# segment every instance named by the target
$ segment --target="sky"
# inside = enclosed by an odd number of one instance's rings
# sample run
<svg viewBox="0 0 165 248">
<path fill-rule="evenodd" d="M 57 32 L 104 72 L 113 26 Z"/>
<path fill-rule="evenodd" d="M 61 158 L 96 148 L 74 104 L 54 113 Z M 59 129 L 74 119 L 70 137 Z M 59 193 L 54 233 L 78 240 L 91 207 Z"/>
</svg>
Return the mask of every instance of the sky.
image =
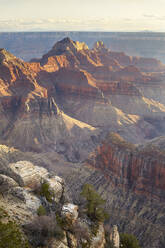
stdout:
<svg viewBox="0 0 165 248">
<path fill-rule="evenodd" d="M 165 32 L 165 0 L 0 0 L 0 32 L 7 31 L 142 31 L 146 30 L 150 31 Z"/>
</svg>

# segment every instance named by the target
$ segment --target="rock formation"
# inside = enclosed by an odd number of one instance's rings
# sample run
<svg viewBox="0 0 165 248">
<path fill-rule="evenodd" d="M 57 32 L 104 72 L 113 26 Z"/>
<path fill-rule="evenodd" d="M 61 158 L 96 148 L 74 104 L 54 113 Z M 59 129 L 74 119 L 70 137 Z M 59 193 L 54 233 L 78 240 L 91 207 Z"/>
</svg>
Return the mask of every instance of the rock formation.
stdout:
<svg viewBox="0 0 165 248">
<path fill-rule="evenodd" d="M 71 221 L 73 223 L 77 220 L 78 216 L 78 206 L 77 206 L 73 204 L 70 203 L 68 204 L 63 205 L 61 214 L 63 218 L 68 220 L 69 222 Z"/>
<path fill-rule="evenodd" d="M 48 247 L 55 248 L 59 247 L 70 248 L 76 248 L 83 247 L 82 245 L 89 242 L 89 240 L 85 238 L 85 231 L 88 230 L 88 235 L 91 241 L 89 247 L 92 248 L 104 247 L 105 243 L 105 233 L 103 224 L 99 223 L 97 234 L 92 234 L 92 223 L 88 217 L 79 217 L 78 206 L 70 202 L 66 202 L 65 193 L 65 187 L 63 179 L 57 176 L 53 172 L 49 173 L 46 169 L 37 166 L 28 161 L 18 161 L 15 163 L 7 164 L 2 168 L 1 166 L 0 177 L 0 211 L 5 211 L 7 217 L 5 221 L 14 221 L 22 227 L 22 232 L 26 234 L 29 241 L 34 248 L 41 244 L 41 239 L 43 240 L 42 247 Z M 7 152 L 9 151 L 14 152 L 6 147 L 2 147 L 3 155 L 0 155 L 0 159 L 5 159 L 5 156 L 8 156 Z M 84 224 L 85 222 L 85 228 L 82 234 L 79 226 Z M 48 236 L 44 236 L 49 229 L 51 230 Z M 54 195 L 54 198 L 48 198 L 48 194 Z M 40 212 L 40 209 L 44 210 L 44 212 Z M 43 235 L 42 232 L 42 228 L 44 228 Z M 58 221 L 56 221 L 57 216 L 58 214 Z M 41 231 L 42 235 L 38 236 Z M 44 246 L 44 242 L 46 242 Z"/>
<path fill-rule="evenodd" d="M 107 32 L 70 32 L 66 32 L 40 32 L 6 33 L 5 32 L 1 33 L 0 47 L 4 47 L 18 57 L 28 61 L 33 58 L 39 58 L 52 47 L 54 43 L 58 41 L 67 36 L 68 36 L 73 40 L 84 41 L 90 48 L 98 39 L 104 42 L 108 48 L 113 51 L 123 51 L 127 54 L 131 56 L 143 56 L 147 58 L 155 58 L 159 59 L 165 63 L 164 49 L 165 51 L 164 38 L 164 33 L 144 32 Z"/>
<path fill-rule="evenodd" d="M 117 226 L 114 225 L 112 231 L 110 235 L 110 240 L 112 241 L 114 248 L 119 248 L 120 246 L 120 239 L 118 230 Z"/>
<path fill-rule="evenodd" d="M 37 210 L 42 203 L 42 199 L 36 195 L 33 191 L 36 185 L 39 187 L 43 182 L 50 182 L 50 189 L 52 180 L 56 187 L 52 187 L 55 192 L 55 199 L 58 203 L 62 196 L 63 192 L 63 182 L 61 178 L 59 181 L 58 177 L 50 175 L 46 169 L 35 166 L 31 163 L 27 161 L 19 161 L 16 163 L 10 164 L 4 169 L 1 168 L 1 172 L 0 176 L 1 180 L 1 192 L 3 196 L 1 200 L 1 207 L 5 207 L 5 208 L 9 213 L 12 218 L 15 219 L 21 223 L 25 223 L 33 218 L 37 214 Z"/>
<path fill-rule="evenodd" d="M 90 49 L 83 43 L 75 42 L 68 38 L 65 38 L 54 45 L 52 49 L 46 54 L 38 62 L 26 63 L 9 53 L 5 50 L 1 48 L 0 55 L 1 59 L 0 72 L 0 114 L 1 118 L 0 139 L 1 143 L 12 145 L 21 149 L 37 151 L 46 149 L 53 149 L 60 153 L 61 150 L 67 150 L 65 155 L 67 159 L 72 161 L 83 160 L 87 155 L 97 144 L 93 141 L 91 137 L 96 137 L 100 131 L 93 127 L 100 127 L 104 130 L 111 127 L 114 132 L 120 129 L 120 133 L 123 132 L 123 136 L 134 142 L 138 142 L 131 131 L 127 132 L 130 129 L 136 129 L 139 137 L 140 142 L 144 140 L 144 126 L 148 128 L 149 132 L 153 131 L 154 127 L 144 119 L 145 116 L 150 117 L 154 116 L 155 112 L 164 113 L 165 109 L 164 105 L 160 105 L 157 100 L 151 100 L 141 94 L 141 87 L 146 84 L 151 88 L 155 81 L 161 81 L 161 76 L 158 72 L 156 77 L 151 73 L 143 73 L 135 64 L 136 58 L 127 58 L 125 54 L 120 54 L 109 51 L 102 42 L 98 42 L 94 49 Z M 127 109 L 126 101 L 130 101 L 133 109 Z M 80 139 L 77 139 L 77 129 L 81 130 Z M 83 144 L 89 143 L 87 149 Z M 64 131 L 61 133 L 61 126 Z M 52 126 L 57 127 L 52 130 Z M 145 59 L 143 63 L 145 66 Z M 139 111 L 143 109 L 142 113 Z"/>
</svg>

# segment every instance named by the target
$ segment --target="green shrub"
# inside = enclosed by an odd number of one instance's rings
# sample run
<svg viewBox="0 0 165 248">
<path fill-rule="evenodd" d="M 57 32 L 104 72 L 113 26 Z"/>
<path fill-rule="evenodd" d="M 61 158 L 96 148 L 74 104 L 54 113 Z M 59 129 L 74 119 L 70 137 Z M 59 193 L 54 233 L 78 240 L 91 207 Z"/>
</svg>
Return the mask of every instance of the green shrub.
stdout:
<svg viewBox="0 0 165 248">
<path fill-rule="evenodd" d="M 14 222 L 10 221 L 8 223 L 4 223 L 0 222 L 0 247 L 3 248 L 27 248 L 29 247 L 28 243 L 25 238 L 21 232 L 19 228 Z"/>
<path fill-rule="evenodd" d="M 87 202 L 86 204 L 87 214 L 90 219 L 95 222 L 102 222 L 109 217 L 108 215 L 102 206 L 103 204 L 104 206 L 105 202 L 101 197 L 95 190 L 93 186 L 89 184 L 85 184 L 81 193 L 81 195 L 85 198 Z"/>
<path fill-rule="evenodd" d="M 53 196 L 54 198 L 54 194 L 53 190 L 50 190 L 50 187 L 48 183 L 44 183 L 41 185 L 41 189 L 40 194 L 45 197 L 47 201 L 51 203 L 52 201 Z"/>
<path fill-rule="evenodd" d="M 46 215 L 46 210 L 41 204 L 37 210 L 37 212 L 38 216 L 42 216 Z"/>
<path fill-rule="evenodd" d="M 125 233 L 121 233 L 120 236 L 120 247 L 123 248 L 140 248 L 140 247 L 139 243 L 137 239 L 134 235 Z"/>
</svg>

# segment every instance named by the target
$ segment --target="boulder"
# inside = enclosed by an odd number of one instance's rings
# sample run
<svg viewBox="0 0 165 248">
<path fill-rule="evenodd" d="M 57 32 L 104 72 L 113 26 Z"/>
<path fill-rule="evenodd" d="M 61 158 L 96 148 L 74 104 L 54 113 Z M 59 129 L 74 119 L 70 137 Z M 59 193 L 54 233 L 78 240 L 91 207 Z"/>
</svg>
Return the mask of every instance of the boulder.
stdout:
<svg viewBox="0 0 165 248">
<path fill-rule="evenodd" d="M 61 213 L 62 217 L 66 219 L 68 222 L 72 224 L 75 223 L 76 219 L 77 221 L 78 215 L 78 206 L 70 203 L 63 205 Z"/>
<path fill-rule="evenodd" d="M 32 186 L 37 184 L 35 183 L 40 183 L 42 178 L 48 176 L 48 172 L 47 170 L 43 168 L 38 166 L 34 166 L 31 162 L 27 161 L 18 161 L 20 162 L 9 164 L 9 165 L 7 169 L 7 175 L 14 179 L 20 186 L 25 187 L 25 186 L 30 187 L 34 187 Z"/>
</svg>

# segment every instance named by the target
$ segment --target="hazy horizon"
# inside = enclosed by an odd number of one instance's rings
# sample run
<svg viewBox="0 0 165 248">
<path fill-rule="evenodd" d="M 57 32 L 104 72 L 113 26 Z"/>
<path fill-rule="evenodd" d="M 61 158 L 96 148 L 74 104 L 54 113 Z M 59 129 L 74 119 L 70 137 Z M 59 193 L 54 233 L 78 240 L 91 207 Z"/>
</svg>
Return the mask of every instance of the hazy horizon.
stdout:
<svg viewBox="0 0 165 248">
<path fill-rule="evenodd" d="M 112 31 L 121 32 L 135 32 L 147 30 L 155 32 L 165 32 L 165 16 L 164 12 L 165 8 L 165 1 L 161 0 L 111 0 L 113 1 L 105 0 L 100 1 L 94 0 L 87 1 L 73 0 L 68 1 L 64 0 L 57 2 L 53 0 L 31 0 L 27 1 L 23 0 L 0 0 L 1 13 L 0 22 L 0 32 L 43 31 L 93 31 L 114 32 Z"/>
</svg>

